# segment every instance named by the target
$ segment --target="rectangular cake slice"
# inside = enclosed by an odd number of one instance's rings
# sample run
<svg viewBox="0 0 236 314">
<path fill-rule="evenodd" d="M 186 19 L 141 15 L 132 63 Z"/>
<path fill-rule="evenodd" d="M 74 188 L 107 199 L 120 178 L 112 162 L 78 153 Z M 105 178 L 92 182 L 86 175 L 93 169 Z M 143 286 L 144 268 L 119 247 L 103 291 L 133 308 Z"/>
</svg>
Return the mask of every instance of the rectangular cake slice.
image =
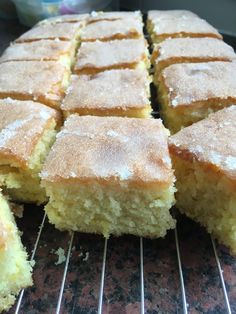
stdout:
<svg viewBox="0 0 236 314">
<path fill-rule="evenodd" d="M 128 39 L 143 38 L 143 23 L 136 19 L 129 18 L 124 20 L 120 19 L 114 20 L 102 20 L 95 23 L 91 23 L 84 27 L 81 33 L 81 41 L 94 41 L 98 40 L 103 41 L 108 41 L 118 39 Z"/>
<path fill-rule="evenodd" d="M 77 55 L 77 60 L 74 69 L 74 73 L 81 74 L 94 74 L 103 71 L 113 69 L 121 69 L 128 68 L 133 69 L 138 67 L 141 68 L 148 68 L 150 64 L 149 59 L 149 54 L 146 40 L 142 39 L 125 39 L 123 40 L 116 40 L 108 42 L 102 42 L 98 41 L 94 42 L 83 42 L 81 45 Z"/>
<path fill-rule="evenodd" d="M 32 285 L 32 279 L 31 274 L 32 268 L 30 264 L 27 260 L 27 254 L 21 242 L 19 230 L 17 228 L 14 218 L 7 201 L 0 192 L 0 312 L 9 310 L 10 307 L 14 304 L 16 296 L 19 294 L 20 290 L 29 286 Z"/>
<path fill-rule="evenodd" d="M 81 25 L 85 25 L 89 17 L 89 14 L 66 14 L 64 15 L 54 16 L 43 20 L 38 23 L 37 26 L 39 25 L 50 24 L 67 23 L 75 23 L 79 22 L 83 24 Z"/>
<path fill-rule="evenodd" d="M 157 77 L 164 68 L 172 64 L 181 63 L 194 63 L 214 61 L 229 61 L 236 60 L 236 55 L 232 47 L 228 45 L 224 42 L 220 40 L 213 38 L 170 38 L 158 44 L 154 44 L 154 49 L 152 55 L 152 62 L 154 66 L 155 70 L 155 77 Z"/>
<path fill-rule="evenodd" d="M 101 11 L 99 12 L 93 11 L 95 12 L 92 12 L 88 19 L 88 24 L 104 20 L 109 21 L 118 20 L 135 19 L 139 21 L 140 22 L 142 22 L 142 15 L 140 11 L 123 11 L 105 12 Z"/>
<path fill-rule="evenodd" d="M 208 116 L 212 112 L 219 110 L 236 102 L 236 62 L 225 62 L 215 61 L 217 62 L 199 63 L 192 63 L 174 64 L 164 69 L 161 73 L 158 80 L 158 93 L 159 103 L 161 107 L 161 114 L 167 127 L 174 133 L 183 128 Z"/>
<path fill-rule="evenodd" d="M 58 39 L 64 41 L 73 41 L 78 40 L 83 24 L 83 22 L 79 22 L 77 23 L 52 23 L 54 24 L 49 23 L 40 25 L 37 25 L 28 31 L 26 32 L 17 39 L 14 41 L 18 43 L 26 42 L 39 41 L 37 40 L 47 39 L 51 40 Z"/>
<path fill-rule="evenodd" d="M 43 162 L 51 145 L 55 139 L 56 133 L 56 128 L 60 118 L 57 111 L 38 103 L 29 101 L 21 101 L 9 99 L 0 100 L 0 184 L 7 192 L 13 200 L 25 202 L 45 203 L 46 197 L 44 189 L 40 187 L 39 173 Z"/>
<path fill-rule="evenodd" d="M 134 70 L 125 69 L 121 70 L 111 70 L 92 75 L 72 75 L 71 83 L 68 89 L 67 94 L 63 101 L 61 108 L 66 116 L 72 113 L 77 113 L 80 115 L 117 116 L 122 116 L 142 118 L 146 118 L 151 117 L 151 108 L 149 99 L 150 95 L 149 85 L 151 80 L 146 69 L 136 69 Z"/>
<path fill-rule="evenodd" d="M 177 18 L 167 18 L 156 21 L 150 34 L 151 35 L 151 39 L 153 43 L 158 43 L 168 38 L 191 37 L 210 37 L 215 38 L 222 39 L 221 34 L 211 25 L 206 21 L 197 17 L 191 17 L 181 18 L 175 17 Z"/>
<path fill-rule="evenodd" d="M 103 117 L 71 115 L 66 121 L 64 126 L 50 152 L 41 171 L 42 185 L 46 188 L 46 192 L 50 200 L 45 209 L 51 223 L 61 230 L 74 230 L 85 232 L 103 234 L 106 238 L 111 234 L 119 235 L 124 234 L 131 234 L 150 237 L 163 237 L 168 229 L 174 228 L 175 222 L 169 211 L 174 202 L 174 177 L 169 156 L 167 142 L 168 132 L 162 125 L 161 120 L 114 117 Z"/>
<path fill-rule="evenodd" d="M 0 98 L 5 98 L 9 97 L 21 100 L 34 100 L 43 103 L 48 106 L 59 109 L 61 101 L 65 94 L 65 89 L 68 87 L 69 83 L 70 70 L 58 62 L 52 61 L 12 61 L 8 62 L 0 63 Z"/>
<path fill-rule="evenodd" d="M 57 61 L 62 64 L 69 68 L 73 62 L 75 57 L 75 53 L 76 47 L 73 42 L 67 41 L 63 41 L 56 39 L 54 40 L 41 40 L 33 42 L 22 43 L 18 44 L 16 43 L 9 46 L 5 51 L 0 59 L 0 63 L 8 61 Z"/>
<path fill-rule="evenodd" d="M 236 253 L 236 217 L 235 213 L 236 203 L 236 147 L 235 143 L 236 133 L 236 106 L 232 106 L 212 114 L 206 119 L 196 123 L 182 130 L 170 138 L 169 147 L 177 179 L 177 207 L 189 217 L 206 227 L 208 231 L 222 243 L 229 247 L 234 254 Z"/>
</svg>

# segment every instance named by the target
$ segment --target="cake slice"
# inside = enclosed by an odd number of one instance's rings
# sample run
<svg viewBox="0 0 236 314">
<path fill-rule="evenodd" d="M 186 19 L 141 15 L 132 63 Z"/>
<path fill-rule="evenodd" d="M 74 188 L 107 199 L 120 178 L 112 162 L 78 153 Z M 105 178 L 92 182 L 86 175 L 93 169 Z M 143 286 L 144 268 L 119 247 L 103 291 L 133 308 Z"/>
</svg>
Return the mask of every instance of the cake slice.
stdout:
<svg viewBox="0 0 236 314">
<path fill-rule="evenodd" d="M 147 29 L 149 34 L 151 34 L 155 25 L 159 23 L 164 19 L 173 19 L 177 18 L 179 19 L 194 18 L 199 16 L 190 11 L 186 10 L 149 10 L 147 16 Z"/>
<path fill-rule="evenodd" d="M 155 21 L 152 28 L 150 32 L 151 39 L 153 43 L 159 43 L 167 38 L 192 37 L 210 37 L 215 38 L 222 39 L 222 37 L 218 31 L 206 21 L 197 17 L 184 17 L 186 18 L 178 17 L 174 18 L 166 18 L 159 20 Z"/>
<path fill-rule="evenodd" d="M 39 25 L 37 25 L 28 31 L 26 32 L 17 39 L 14 41 L 18 43 L 36 41 L 44 39 L 54 40 L 57 39 L 64 41 L 74 41 L 78 40 L 80 35 L 81 29 L 83 25 L 83 22 L 80 22 L 76 23 L 50 23 Z"/>
<path fill-rule="evenodd" d="M 54 108 L 60 108 L 60 104 L 65 94 L 65 90 L 69 84 L 70 70 L 58 62 L 52 61 L 13 61 L 0 64 L 0 98 L 5 98 L 9 97 L 21 100 L 32 100 L 37 101 Z"/>
<path fill-rule="evenodd" d="M 161 115 L 167 127 L 174 133 L 182 128 L 207 117 L 210 113 L 231 105 L 236 102 L 236 62 L 225 62 L 215 61 L 217 62 L 199 63 L 192 63 L 174 64 L 164 69 L 158 79 L 158 93 L 159 103 L 161 107 Z"/>
<path fill-rule="evenodd" d="M 115 116 L 123 116 L 141 118 L 146 118 L 151 117 L 151 108 L 149 99 L 150 95 L 149 85 L 151 80 L 150 79 L 147 71 L 142 69 L 129 70 L 129 69 L 122 70 L 112 70 L 103 72 L 93 75 L 79 75 L 81 76 L 72 75 L 71 84 L 68 89 L 67 94 L 62 104 L 61 108 L 66 116 L 72 113 L 77 113 L 80 115 Z"/>
<path fill-rule="evenodd" d="M 140 11 L 123 11 L 105 12 L 101 11 L 99 12 L 93 11 L 89 17 L 88 22 L 88 24 L 103 20 L 110 21 L 118 20 L 135 19 L 139 21 L 140 22 L 142 22 L 142 15 Z"/>
<path fill-rule="evenodd" d="M 122 19 L 112 20 L 102 20 L 95 23 L 91 23 L 84 27 L 81 34 L 81 41 L 94 41 L 98 40 L 103 41 L 108 41 L 118 39 L 129 39 L 142 38 L 144 37 L 143 32 L 143 23 L 136 19 L 131 18 L 123 20 Z"/>
<path fill-rule="evenodd" d="M 38 23 L 37 26 L 39 25 L 50 24 L 67 23 L 75 23 L 79 22 L 83 24 L 81 25 L 85 25 L 89 17 L 89 14 L 66 14 L 64 15 L 54 16 L 43 20 Z"/>
<path fill-rule="evenodd" d="M 236 60 L 236 55 L 232 47 L 228 45 L 224 42 L 220 40 L 213 38 L 171 38 L 164 41 L 158 44 L 154 44 L 154 49 L 152 55 L 152 62 L 154 66 L 155 70 L 155 77 L 157 77 L 164 68 L 172 64 L 181 63 L 186 63 L 216 61 L 229 61 Z"/>
<path fill-rule="evenodd" d="M 29 101 L 21 101 L 9 99 L 0 100 L 0 185 L 14 201 L 44 203 L 46 199 L 45 191 L 40 185 L 39 173 L 43 162 L 51 145 L 55 139 L 57 125 L 61 120 L 57 111 L 38 103 Z"/>
<path fill-rule="evenodd" d="M 32 268 L 30 264 L 27 259 L 27 254 L 21 242 L 19 230 L 17 228 L 13 215 L 5 198 L 0 193 L 0 312 L 9 310 L 9 309 L 13 304 L 17 295 L 18 295 L 21 289 L 32 285 L 32 275 L 31 277 Z"/>
<path fill-rule="evenodd" d="M 98 41 L 94 42 L 84 42 L 82 43 L 78 52 L 74 69 L 74 73 L 79 74 L 94 74 L 103 71 L 113 69 L 123 69 L 128 68 L 132 69 L 137 68 L 148 68 L 150 64 L 149 59 L 149 54 L 146 40 L 142 39 L 128 39 L 126 40 L 116 40 L 108 42 L 102 42 Z"/>
<path fill-rule="evenodd" d="M 69 68 L 73 62 L 75 56 L 75 52 L 76 48 L 73 42 L 67 41 L 61 41 L 56 39 L 54 40 L 41 40 L 37 41 L 10 45 L 5 51 L 0 59 L 0 63 L 8 61 L 57 61 L 62 64 Z"/>
<path fill-rule="evenodd" d="M 141 119 L 114 117 L 100 117 L 71 115 L 66 121 L 64 127 L 60 133 L 48 156 L 41 172 L 42 186 L 46 188 L 46 192 L 50 199 L 45 209 L 51 223 L 61 230 L 74 230 L 84 232 L 103 234 L 106 238 L 111 234 L 119 235 L 124 234 L 131 234 L 150 237 L 163 237 L 168 229 L 174 228 L 175 222 L 168 211 L 174 202 L 174 177 L 169 156 L 167 142 L 168 131 L 162 125 L 161 120 L 149 119 Z"/>
<path fill-rule="evenodd" d="M 235 143 L 236 133 L 236 106 L 232 106 L 212 114 L 208 118 L 182 130 L 178 133 L 170 138 L 169 147 L 177 179 L 177 206 L 180 211 L 201 224 L 206 227 L 208 231 L 222 243 L 229 247 L 234 254 L 236 253 L 236 218 L 235 214 L 236 202 L 236 147 Z"/>
</svg>

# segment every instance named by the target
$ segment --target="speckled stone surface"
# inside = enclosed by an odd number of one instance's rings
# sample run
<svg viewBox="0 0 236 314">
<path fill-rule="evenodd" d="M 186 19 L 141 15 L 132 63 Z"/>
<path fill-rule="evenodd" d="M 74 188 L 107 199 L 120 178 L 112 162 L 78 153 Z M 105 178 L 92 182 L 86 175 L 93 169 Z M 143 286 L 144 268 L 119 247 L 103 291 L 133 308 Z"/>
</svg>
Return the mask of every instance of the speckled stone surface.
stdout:
<svg viewBox="0 0 236 314">
<path fill-rule="evenodd" d="M 189 313 L 194 314 L 223 314 L 227 313 L 223 294 L 210 236 L 196 224 L 182 216 L 178 216 L 178 231 L 181 259 Z M 163 314 L 182 313 L 182 298 L 174 231 L 170 231 L 165 239 L 151 240 L 143 239 L 143 252 L 145 313 L 150 314 Z M 112 238 L 108 241 L 103 300 L 103 314 L 140 314 L 141 287 L 140 274 L 140 239 L 126 235 L 126 237 Z M 104 246 L 104 239 L 100 236 L 81 234 L 75 234 L 72 249 L 62 300 L 60 313 L 89 314 L 98 313 L 98 306 Z M 66 233 L 57 231 L 46 219 L 38 245 L 35 257 L 34 277 L 34 286 L 26 290 L 23 297 L 20 312 L 22 314 L 55 313 L 56 309 L 65 266 L 65 261 L 57 266 L 58 256 L 55 252 L 60 248 L 64 250 L 66 257 L 70 239 L 70 235 Z M 30 253 L 34 246 L 39 228 L 44 214 L 41 208 L 34 206 L 25 206 L 24 218 L 17 219 L 18 226 L 23 232 L 23 241 Z M 226 248 L 216 245 L 219 255 L 231 307 L 232 313 L 236 313 L 236 259 L 230 255 Z M 9 41 L 22 33 L 25 29 L 14 22 L 7 22 L 0 20 L 0 50 L 4 49 Z M 15 313 L 15 306 L 8 312 L 11 314 Z"/>
</svg>

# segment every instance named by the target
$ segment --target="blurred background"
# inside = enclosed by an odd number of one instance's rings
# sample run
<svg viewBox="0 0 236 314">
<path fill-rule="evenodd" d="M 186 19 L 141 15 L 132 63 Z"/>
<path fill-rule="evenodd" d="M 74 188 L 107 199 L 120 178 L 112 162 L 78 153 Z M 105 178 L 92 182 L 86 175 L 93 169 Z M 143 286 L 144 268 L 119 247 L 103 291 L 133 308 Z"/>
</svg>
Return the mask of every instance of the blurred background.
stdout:
<svg viewBox="0 0 236 314">
<path fill-rule="evenodd" d="M 186 0 L 122 0 L 43 0 L 0 0 L 0 18 L 10 19 L 18 17 L 21 23 L 28 26 L 32 26 L 38 21 L 47 17 L 60 14 L 79 13 L 89 12 L 93 10 L 102 10 L 106 11 L 113 10 L 135 10 L 139 9 L 145 12 L 151 9 L 158 9 L 162 10 L 171 9 L 187 9 L 193 11 L 203 18 L 207 19 L 212 24 L 221 31 L 228 34 L 232 34 L 236 35 L 236 0 L 200 0 L 196 1 Z"/>
</svg>

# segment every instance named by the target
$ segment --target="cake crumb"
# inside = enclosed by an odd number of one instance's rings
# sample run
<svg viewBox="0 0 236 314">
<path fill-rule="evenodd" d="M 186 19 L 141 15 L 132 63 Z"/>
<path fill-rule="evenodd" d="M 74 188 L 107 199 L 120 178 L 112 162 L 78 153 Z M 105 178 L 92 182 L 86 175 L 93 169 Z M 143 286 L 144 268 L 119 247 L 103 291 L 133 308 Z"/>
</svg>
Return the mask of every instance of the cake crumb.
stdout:
<svg viewBox="0 0 236 314">
<path fill-rule="evenodd" d="M 58 259 L 56 263 L 55 261 L 55 265 L 59 265 L 66 261 L 65 253 L 64 249 L 63 249 L 59 247 L 55 252 L 54 250 L 54 255 L 55 253 L 58 257 Z"/>
<path fill-rule="evenodd" d="M 85 262 L 88 260 L 89 256 L 89 252 L 85 252 L 85 256 L 82 260 Z"/>
</svg>

